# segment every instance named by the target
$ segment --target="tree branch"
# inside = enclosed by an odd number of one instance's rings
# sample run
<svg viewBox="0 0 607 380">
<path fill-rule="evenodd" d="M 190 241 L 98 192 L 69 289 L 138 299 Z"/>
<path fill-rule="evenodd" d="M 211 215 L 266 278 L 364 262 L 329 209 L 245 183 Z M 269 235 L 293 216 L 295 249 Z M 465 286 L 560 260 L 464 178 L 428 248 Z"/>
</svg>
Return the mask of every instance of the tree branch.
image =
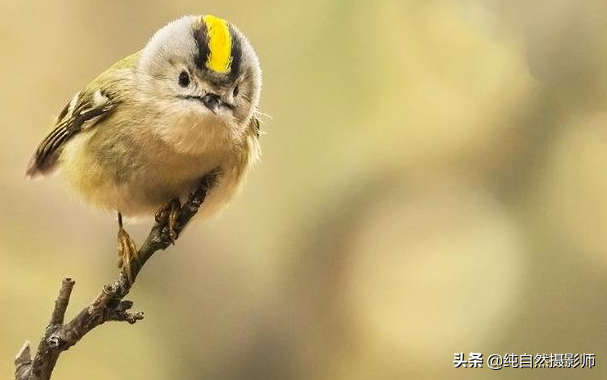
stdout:
<svg viewBox="0 0 607 380">
<path fill-rule="evenodd" d="M 105 285 L 98 296 L 92 303 L 85 307 L 68 323 L 64 323 L 65 315 L 75 283 L 70 277 L 63 280 L 50 320 L 33 359 L 31 357 L 30 344 L 27 340 L 15 358 L 15 380 L 48 380 L 61 353 L 74 345 L 94 328 L 108 321 L 121 321 L 133 324 L 144 317 L 142 312 L 130 312 L 134 302 L 123 299 L 130 291 L 134 281 L 146 262 L 150 259 L 155 252 L 166 249 L 183 230 L 202 204 L 209 190 L 217 179 L 218 172 L 214 171 L 202 178 L 198 186 L 189 196 L 186 202 L 180 209 L 173 227 L 174 234 L 172 237 L 169 225 L 169 216 L 167 212 L 157 214 L 156 221 L 147 238 L 138 251 L 137 259 L 132 262 L 130 267 L 131 273 L 127 273 L 128 267 L 123 267 L 119 274 L 118 279 L 109 285 Z"/>
</svg>

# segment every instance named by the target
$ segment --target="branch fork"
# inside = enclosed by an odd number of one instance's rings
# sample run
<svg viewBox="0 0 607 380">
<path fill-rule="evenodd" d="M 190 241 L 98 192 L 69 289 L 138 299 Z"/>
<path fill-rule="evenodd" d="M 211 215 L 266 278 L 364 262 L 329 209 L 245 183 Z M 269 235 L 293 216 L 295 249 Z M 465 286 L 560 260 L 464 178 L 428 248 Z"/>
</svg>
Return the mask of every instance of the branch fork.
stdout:
<svg viewBox="0 0 607 380">
<path fill-rule="evenodd" d="M 81 340 L 85 335 L 96 327 L 108 321 L 126 322 L 132 324 L 144 318 L 143 312 L 132 312 L 133 302 L 125 299 L 142 267 L 155 252 L 165 249 L 174 242 L 201 206 L 208 192 L 217 179 L 218 171 L 213 171 L 202 178 L 198 185 L 172 219 L 169 212 L 158 212 L 155 223 L 146 240 L 137 252 L 137 260 L 130 265 L 130 273 L 125 272 L 129 269 L 123 266 L 118 278 L 111 285 L 105 285 L 94 301 L 83 309 L 69 322 L 65 323 L 65 316 L 75 282 L 72 278 L 64 278 L 48 325 L 33 358 L 31 354 L 30 342 L 26 341 L 15 358 L 15 380 L 48 380 L 61 353 L 67 350 Z"/>
</svg>

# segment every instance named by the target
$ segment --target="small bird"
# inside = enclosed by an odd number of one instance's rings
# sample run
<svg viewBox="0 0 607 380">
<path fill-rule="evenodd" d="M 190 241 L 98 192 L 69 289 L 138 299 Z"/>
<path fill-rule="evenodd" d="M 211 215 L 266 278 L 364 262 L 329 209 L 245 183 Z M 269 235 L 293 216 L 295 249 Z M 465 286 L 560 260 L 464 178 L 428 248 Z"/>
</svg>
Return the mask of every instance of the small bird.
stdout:
<svg viewBox="0 0 607 380">
<path fill-rule="evenodd" d="M 45 176 L 60 168 L 70 184 L 89 202 L 101 209 L 117 212 L 119 224 L 118 240 L 119 262 L 130 274 L 130 264 L 137 259 L 135 245 L 122 226 L 122 216 L 132 217 L 152 215 L 158 210 L 167 209 L 174 214 L 179 208 L 179 199 L 183 200 L 205 175 L 214 172 L 218 175 L 201 208 L 201 213 L 207 216 L 230 200 L 242 183 L 246 172 L 260 156 L 258 107 L 261 89 L 261 71 L 258 57 L 246 37 L 231 23 L 212 15 L 183 17 L 171 22 L 156 32 L 143 49 L 120 60 L 100 75 L 74 96 L 56 118 L 52 130 L 39 145 L 27 168 L 26 177 Z"/>
</svg>

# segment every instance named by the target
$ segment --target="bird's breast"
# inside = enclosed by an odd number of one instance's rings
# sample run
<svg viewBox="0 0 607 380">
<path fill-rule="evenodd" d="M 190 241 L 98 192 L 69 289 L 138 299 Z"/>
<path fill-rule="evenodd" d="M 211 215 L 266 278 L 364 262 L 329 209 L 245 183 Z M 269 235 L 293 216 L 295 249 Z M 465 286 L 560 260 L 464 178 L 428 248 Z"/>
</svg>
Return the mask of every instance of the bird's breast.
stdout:
<svg viewBox="0 0 607 380">
<path fill-rule="evenodd" d="M 217 168 L 226 173 L 222 181 L 225 186 L 237 187 L 238 181 L 227 177 L 239 175 L 244 169 L 240 168 L 245 164 L 238 149 L 210 149 L 195 153 L 184 153 L 171 147 L 163 139 L 152 135 L 145 139 L 141 139 L 137 136 L 121 133 L 111 133 L 107 130 L 98 129 L 96 133 L 83 134 L 76 137 L 66 146 L 61 158 L 63 170 L 71 184 L 90 202 L 105 210 L 117 210 L 128 216 L 134 216 L 153 213 L 173 198 L 184 198 L 205 174 Z M 231 193 L 222 189 L 219 193 Z"/>
</svg>

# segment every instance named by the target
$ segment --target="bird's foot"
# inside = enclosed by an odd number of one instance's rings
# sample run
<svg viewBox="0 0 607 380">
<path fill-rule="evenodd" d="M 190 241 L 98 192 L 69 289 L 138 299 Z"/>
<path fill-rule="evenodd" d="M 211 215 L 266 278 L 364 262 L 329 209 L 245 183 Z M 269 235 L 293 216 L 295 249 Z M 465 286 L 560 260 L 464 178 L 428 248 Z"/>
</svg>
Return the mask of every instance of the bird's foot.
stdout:
<svg viewBox="0 0 607 380">
<path fill-rule="evenodd" d="M 118 266 L 123 269 L 126 274 L 128 280 L 131 285 L 134 279 L 133 277 L 132 266 L 133 262 L 139 263 L 137 250 L 136 246 L 134 242 L 121 225 L 120 225 L 117 237 L 117 242 L 119 258 L 118 259 Z"/>
<path fill-rule="evenodd" d="M 173 199 L 163 208 L 156 213 L 155 218 L 157 223 L 161 223 L 166 225 L 166 236 L 168 237 L 168 241 L 173 245 L 178 237 L 179 230 L 178 232 L 179 225 L 178 227 L 177 223 L 181 210 L 181 204 L 179 199 Z"/>
</svg>

